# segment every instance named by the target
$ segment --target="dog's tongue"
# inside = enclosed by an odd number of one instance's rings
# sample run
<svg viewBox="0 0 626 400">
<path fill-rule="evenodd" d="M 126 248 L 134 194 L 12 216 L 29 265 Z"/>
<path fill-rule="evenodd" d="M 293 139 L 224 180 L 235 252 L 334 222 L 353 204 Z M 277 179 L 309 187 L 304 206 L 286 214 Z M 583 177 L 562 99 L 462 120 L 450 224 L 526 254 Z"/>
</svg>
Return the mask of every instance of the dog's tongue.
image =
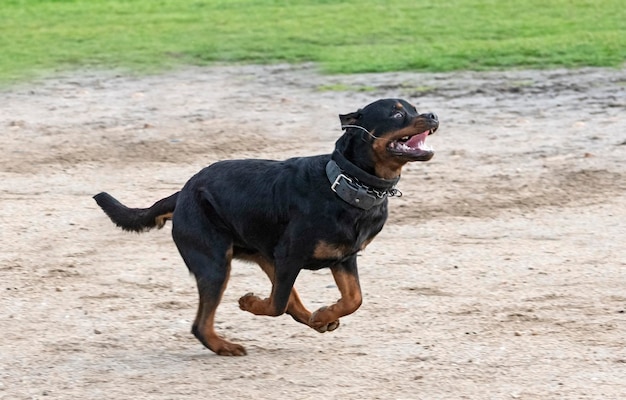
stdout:
<svg viewBox="0 0 626 400">
<path fill-rule="evenodd" d="M 429 131 L 426 131 L 422 133 L 417 135 L 412 136 L 407 142 L 403 143 L 409 147 L 419 149 L 424 145 L 427 135 L 428 137 Z"/>
</svg>

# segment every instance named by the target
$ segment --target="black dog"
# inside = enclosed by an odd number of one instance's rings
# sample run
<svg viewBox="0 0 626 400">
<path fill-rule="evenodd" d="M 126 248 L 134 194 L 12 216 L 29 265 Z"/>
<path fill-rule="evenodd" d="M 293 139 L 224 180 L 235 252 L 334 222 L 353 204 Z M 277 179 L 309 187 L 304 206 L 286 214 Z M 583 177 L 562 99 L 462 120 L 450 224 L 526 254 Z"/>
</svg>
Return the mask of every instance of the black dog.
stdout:
<svg viewBox="0 0 626 400">
<path fill-rule="evenodd" d="M 286 312 L 296 320 L 320 332 L 332 331 L 339 326 L 339 318 L 357 311 L 362 301 L 356 259 L 357 253 L 366 247 L 381 230 L 387 218 L 387 197 L 394 195 L 403 165 L 412 161 L 429 161 L 435 154 L 424 146 L 425 138 L 438 129 L 438 119 L 433 113 L 419 114 L 414 106 L 401 99 L 382 99 L 352 113 L 339 116 L 345 133 L 339 138 L 332 154 L 288 159 L 284 161 L 260 160 L 234 160 L 217 162 L 205 168 L 189 180 L 182 190 L 144 209 L 127 208 L 105 192 L 95 195 L 95 200 L 114 223 L 125 230 L 137 232 L 163 226 L 169 218 L 173 221 L 172 235 L 183 260 L 196 279 L 199 293 L 199 306 L 191 332 L 209 349 L 220 355 L 246 355 L 245 349 L 218 336 L 214 329 L 215 312 L 227 283 L 232 257 L 257 263 L 272 281 L 271 297 L 263 299 L 249 293 L 239 299 L 240 308 L 256 315 L 278 316 Z M 331 268 L 342 299 L 312 313 L 304 307 L 293 285 L 301 269 Z"/>
</svg>

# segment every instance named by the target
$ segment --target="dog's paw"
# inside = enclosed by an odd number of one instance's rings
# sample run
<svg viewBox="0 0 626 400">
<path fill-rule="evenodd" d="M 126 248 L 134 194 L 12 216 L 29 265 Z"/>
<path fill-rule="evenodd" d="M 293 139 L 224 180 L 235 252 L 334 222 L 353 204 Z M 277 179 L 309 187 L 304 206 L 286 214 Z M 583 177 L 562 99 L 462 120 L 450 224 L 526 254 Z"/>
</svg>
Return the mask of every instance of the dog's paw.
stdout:
<svg viewBox="0 0 626 400">
<path fill-rule="evenodd" d="M 328 307 L 322 307 L 313 313 L 309 321 L 309 326 L 310 326 L 317 331 L 321 333 L 329 332 L 334 330 L 338 328 L 340 324 L 340 320 L 335 320 L 327 323 L 321 318 Z"/>
<path fill-rule="evenodd" d="M 247 353 L 244 347 L 238 344 L 230 342 L 227 340 L 215 334 L 212 329 L 204 333 L 198 329 L 198 325 L 194 324 L 192 327 L 192 333 L 202 344 L 210 350 L 221 356 L 245 356 Z"/>
<path fill-rule="evenodd" d="M 252 307 L 252 305 L 256 302 L 261 300 L 258 296 L 254 295 L 255 294 L 250 292 L 242 296 L 239 300 L 239 306 L 241 310 L 247 311 L 251 311 Z"/>
<path fill-rule="evenodd" d="M 327 324 L 314 329 L 321 333 L 323 333 L 333 331 L 338 328 L 340 324 L 340 320 L 336 320 Z"/>
<path fill-rule="evenodd" d="M 244 356 L 248 354 L 243 346 L 225 341 L 221 343 L 220 342 L 220 346 L 216 346 L 216 348 L 212 349 L 217 355 L 224 356 Z"/>
</svg>

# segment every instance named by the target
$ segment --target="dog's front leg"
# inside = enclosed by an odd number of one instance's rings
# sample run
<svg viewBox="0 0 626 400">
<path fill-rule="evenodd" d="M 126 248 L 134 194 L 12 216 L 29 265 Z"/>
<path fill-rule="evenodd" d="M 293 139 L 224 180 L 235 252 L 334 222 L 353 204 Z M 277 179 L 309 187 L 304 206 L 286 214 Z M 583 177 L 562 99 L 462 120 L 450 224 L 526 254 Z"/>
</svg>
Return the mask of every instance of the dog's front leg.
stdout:
<svg viewBox="0 0 626 400">
<path fill-rule="evenodd" d="M 350 314 L 356 311 L 360 306 L 362 302 L 362 298 L 355 255 L 346 261 L 331 268 L 332 273 L 339 290 L 341 294 L 341 298 L 334 304 L 327 307 L 323 307 L 314 312 L 309 321 L 309 325 L 320 332 L 332 331 L 339 326 L 339 318 Z"/>
<path fill-rule="evenodd" d="M 242 310 L 250 312 L 256 315 L 279 316 L 286 312 L 293 286 L 300 270 L 288 267 L 281 268 L 277 263 L 274 277 L 272 280 L 272 291 L 269 298 L 262 299 L 252 293 L 248 293 L 239 299 L 239 305 Z"/>
</svg>

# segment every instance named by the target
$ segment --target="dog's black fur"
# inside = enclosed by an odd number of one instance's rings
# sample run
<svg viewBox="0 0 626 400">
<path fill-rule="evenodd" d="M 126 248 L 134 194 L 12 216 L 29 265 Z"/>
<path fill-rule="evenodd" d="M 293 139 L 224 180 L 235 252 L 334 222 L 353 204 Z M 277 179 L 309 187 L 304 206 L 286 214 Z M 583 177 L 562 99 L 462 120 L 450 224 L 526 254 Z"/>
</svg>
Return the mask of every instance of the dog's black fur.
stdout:
<svg viewBox="0 0 626 400">
<path fill-rule="evenodd" d="M 355 311 L 362 301 L 357 271 L 356 255 L 380 232 L 387 217 L 387 197 L 394 189 L 369 187 L 361 182 L 396 182 L 405 163 L 412 161 L 428 161 L 434 154 L 423 147 L 423 140 L 439 127 L 435 114 L 420 114 L 407 101 L 383 98 L 353 113 L 339 116 L 345 133 L 337 140 L 334 154 L 289 159 L 284 161 L 260 160 L 233 160 L 214 163 L 191 178 L 181 190 L 145 209 L 127 208 L 105 192 L 93 197 L 112 221 L 125 230 L 140 232 L 155 227 L 162 227 L 168 219 L 173 219 L 172 235 L 183 260 L 196 278 L 199 294 L 199 306 L 192 333 L 208 348 L 220 355 L 245 355 L 245 349 L 218 336 L 213 327 L 215 312 L 229 277 L 231 258 L 237 258 L 258 263 L 273 282 L 270 298 L 262 299 L 250 293 L 239 299 L 241 309 L 260 315 L 278 316 L 286 312 L 296 320 L 321 332 L 335 330 L 339 325 L 339 318 Z M 330 267 L 342 297 L 337 303 L 312 313 L 303 306 L 293 285 L 301 269 L 316 269 Z M 343 173 L 361 188 L 382 201 L 367 210 L 341 198 L 332 190 L 325 166 L 334 159 Z"/>
</svg>

